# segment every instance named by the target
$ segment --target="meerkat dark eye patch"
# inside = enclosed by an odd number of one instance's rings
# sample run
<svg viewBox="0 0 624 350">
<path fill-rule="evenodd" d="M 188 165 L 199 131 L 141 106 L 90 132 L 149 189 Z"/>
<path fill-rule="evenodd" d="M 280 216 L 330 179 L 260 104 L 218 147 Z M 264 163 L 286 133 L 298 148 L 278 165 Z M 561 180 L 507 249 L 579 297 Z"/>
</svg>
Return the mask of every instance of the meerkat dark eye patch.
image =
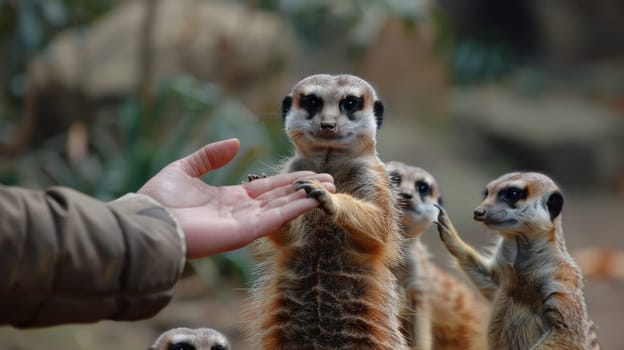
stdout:
<svg viewBox="0 0 624 350">
<path fill-rule="evenodd" d="M 287 96 L 282 100 L 281 115 L 282 120 L 283 122 L 290 111 L 292 106 L 292 97 L 288 96 Z"/>
<path fill-rule="evenodd" d="M 225 346 L 221 344 L 216 344 L 211 346 L 210 350 L 226 350 L 226 346 Z"/>
<path fill-rule="evenodd" d="M 423 200 L 426 196 L 430 196 L 432 193 L 432 188 L 428 183 L 423 180 L 419 180 L 415 182 L 415 187 Z"/>
<path fill-rule="evenodd" d="M 183 343 L 179 343 L 171 344 L 168 346 L 168 350 L 196 350 L 195 346 L 192 345 L 187 343 L 181 342 Z"/>
<path fill-rule="evenodd" d="M 376 120 L 378 130 L 381 126 L 383 121 L 384 111 L 384 106 L 382 102 L 378 100 L 374 102 L 373 106 L 373 110 Z"/>
<path fill-rule="evenodd" d="M 339 102 L 339 107 L 342 113 L 347 114 L 352 120 L 352 115 L 359 110 L 361 110 L 363 105 L 363 98 L 351 95 L 348 95 Z"/>
<path fill-rule="evenodd" d="M 515 187 L 511 186 L 513 187 L 508 187 L 501 190 L 498 195 L 498 199 L 503 202 L 508 204 L 508 205 L 512 206 L 520 200 L 526 199 L 528 194 L 527 190 L 522 188 Z"/>
<path fill-rule="evenodd" d="M 563 204 L 563 196 L 558 192 L 553 192 L 549 197 L 546 203 L 550 215 L 551 221 L 555 218 L 561 213 Z"/>
<path fill-rule="evenodd" d="M 310 118 L 318 113 L 322 110 L 323 106 L 323 100 L 313 93 L 309 95 L 301 95 L 299 103 L 301 108 L 302 108 L 308 112 Z"/>
</svg>

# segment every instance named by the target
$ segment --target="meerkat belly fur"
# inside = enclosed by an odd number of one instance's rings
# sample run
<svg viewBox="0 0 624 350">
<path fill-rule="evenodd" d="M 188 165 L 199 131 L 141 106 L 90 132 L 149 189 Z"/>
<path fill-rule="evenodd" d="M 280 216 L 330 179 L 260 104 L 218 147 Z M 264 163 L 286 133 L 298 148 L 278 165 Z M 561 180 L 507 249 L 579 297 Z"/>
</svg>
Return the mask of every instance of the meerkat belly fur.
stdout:
<svg viewBox="0 0 624 350">
<path fill-rule="evenodd" d="M 398 301 L 395 278 L 390 269 L 400 261 L 400 234 L 398 213 L 383 166 L 376 153 L 376 132 L 382 120 L 383 106 L 372 87 L 365 80 L 349 75 L 316 75 L 304 79 L 295 85 L 283 102 L 283 116 L 286 133 L 295 147 L 295 155 L 287 161 L 284 171 L 308 170 L 330 173 L 334 178 L 336 194 L 327 192 L 317 183 L 298 181 L 297 186 L 319 201 L 319 208 L 304 214 L 267 238 L 275 252 L 257 255 L 262 259 L 254 300 L 255 317 L 254 338 L 258 343 L 254 348 L 265 349 L 405 349 L 405 342 L 399 330 Z"/>
<path fill-rule="evenodd" d="M 431 261 L 428 250 L 422 241 L 421 236 L 437 218 L 438 210 L 435 205 L 441 205 L 441 197 L 438 185 L 434 177 L 424 169 L 392 160 L 385 165 L 391 183 L 397 194 L 399 205 L 403 212 L 402 221 L 405 234 L 403 249 L 404 261 L 393 270 L 399 282 L 399 289 L 405 303 L 401 311 L 402 321 L 402 330 L 408 341 L 409 346 L 413 349 L 456 349 L 481 350 L 486 346 L 486 328 L 483 320 L 489 314 L 489 309 L 471 289 L 452 275 L 437 266 Z"/>
<path fill-rule="evenodd" d="M 467 275 L 491 303 L 492 310 L 488 330 L 488 349 L 532 350 L 577 349 L 600 349 L 592 324 L 588 319 L 583 292 L 583 278 L 580 270 L 567 252 L 561 222 L 563 198 L 557 185 L 548 177 L 539 173 L 509 173 L 487 184 L 483 202 L 474 210 L 474 219 L 499 233 L 501 237 L 493 256 L 484 256 L 462 241 L 446 214 L 441 210 L 438 228 L 441 239 Z"/>
</svg>

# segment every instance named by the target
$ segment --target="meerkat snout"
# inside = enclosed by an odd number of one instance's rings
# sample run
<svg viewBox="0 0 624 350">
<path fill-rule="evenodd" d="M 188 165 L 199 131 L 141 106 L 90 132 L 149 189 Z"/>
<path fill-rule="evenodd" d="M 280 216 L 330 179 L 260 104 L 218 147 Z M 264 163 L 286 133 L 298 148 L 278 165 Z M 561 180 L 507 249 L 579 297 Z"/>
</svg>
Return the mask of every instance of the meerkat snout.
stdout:
<svg viewBox="0 0 624 350">
<path fill-rule="evenodd" d="M 402 199 L 409 200 L 413 198 L 413 196 L 412 194 L 408 192 L 403 191 L 399 193 L 399 195 Z"/>
<path fill-rule="evenodd" d="M 336 129 L 336 125 L 335 121 L 322 121 L 321 124 L 321 129 L 325 130 L 329 130 L 332 131 Z"/>
<path fill-rule="evenodd" d="M 477 221 L 485 221 L 487 212 L 486 209 L 485 209 L 481 207 L 477 207 L 479 208 L 475 208 L 473 212 L 473 219 Z"/>
</svg>

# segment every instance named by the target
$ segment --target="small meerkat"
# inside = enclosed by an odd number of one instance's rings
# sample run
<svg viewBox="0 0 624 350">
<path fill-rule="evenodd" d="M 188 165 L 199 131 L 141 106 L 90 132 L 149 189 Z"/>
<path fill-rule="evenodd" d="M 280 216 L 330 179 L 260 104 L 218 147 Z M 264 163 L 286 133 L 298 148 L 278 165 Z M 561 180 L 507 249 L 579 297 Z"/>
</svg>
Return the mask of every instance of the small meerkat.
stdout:
<svg viewBox="0 0 624 350">
<path fill-rule="evenodd" d="M 533 350 L 568 349 L 600 349 L 592 324 L 588 319 L 583 292 L 583 278 L 580 270 L 568 253 L 563 235 L 561 213 L 563 205 L 563 196 L 554 181 L 545 175 L 533 172 L 516 172 L 504 175 L 494 180 L 487 185 L 482 203 L 473 211 L 474 219 L 501 235 L 493 256 L 484 256 L 462 241 L 443 209 L 440 210 L 438 229 L 441 239 L 467 275 L 491 303 L 492 310 L 488 328 L 488 349 Z"/>
<path fill-rule="evenodd" d="M 486 328 L 483 321 L 490 309 L 467 286 L 452 275 L 437 266 L 430 258 L 428 250 L 422 241 L 421 236 L 437 218 L 438 209 L 435 207 L 442 204 L 441 196 L 438 185 L 434 177 L 424 169 L 396 161 L 391 161 L 385 164 L 392 185 L 396 190 L 400 207 L 403 211 L 402 222 L 405 232 L 403 251 L 404 262 L 393 270 L 399 282 L 399 288 L 406 304 L 402 310 L 402 329 L 412 349 L 456 349 L 481 350 L 486 346 Z"/>
<path fill-rule="evenodd" d="M 398 215 L 382 162 L 378 158 L 376 148 L 376 132 L 382 121 L 383 105 L 370 84 L 356 76 L 320 74 L 308 77 L 297 83 L 282 103 L 282 115 L 286 133 L 295 147 L 295 155 L 285 163 L 284 171 L 310 170 L 333 175 L 336 193 L 327 192 L 317 182 L 299 181 L 297 187 L 319 201 L 319 208 L 308 212 L 268 236 L 262 247 L 273 251 L 255 255 L 260 258 L 257 285 L 254 289 L 253 320 L 250 331 L 254 349 L 405 349 L 406 345 L 399 328 L 398 296 L 391 267 L 400 261 L 400 232 Z"/>
<path fill-rule="evenodd" d="M 222 333 L 210 328 L 199 328 L 195 329 L 185 328 L 174 328 L 162 333 L 149 348 L 149 350 L 231 350 L 228 340 Z"/>
</svg>

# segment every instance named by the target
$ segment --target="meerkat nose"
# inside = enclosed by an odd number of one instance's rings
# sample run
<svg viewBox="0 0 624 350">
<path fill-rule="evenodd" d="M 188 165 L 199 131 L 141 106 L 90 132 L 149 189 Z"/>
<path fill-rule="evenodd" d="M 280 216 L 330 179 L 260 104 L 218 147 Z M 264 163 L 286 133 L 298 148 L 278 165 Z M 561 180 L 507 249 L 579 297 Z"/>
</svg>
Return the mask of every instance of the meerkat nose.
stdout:
<svg viewBox="0 0 624 350">
<path fill-rule="evenodd" d="M 321 129 L 326 130 L 334 130 L 336 127 L 336 123 L 332 122 L 327 122 L 323 121 L 322 123 L 321 121 Z"/>
<path fill-rule="evenodd" d="M 413 197 L 411 193 L 405 192 L 400 192 L 399 195 L 402 199 L 412 199 L 412 197 Z"/>
<path fill-rule="evenodd" d="M 473 214 L 473 219 L 477 221 L 484 221 L 486 216 L 486 210 L 483 208 L 479 207 L 479 208 L 474 209 Z"/>
</svg>

